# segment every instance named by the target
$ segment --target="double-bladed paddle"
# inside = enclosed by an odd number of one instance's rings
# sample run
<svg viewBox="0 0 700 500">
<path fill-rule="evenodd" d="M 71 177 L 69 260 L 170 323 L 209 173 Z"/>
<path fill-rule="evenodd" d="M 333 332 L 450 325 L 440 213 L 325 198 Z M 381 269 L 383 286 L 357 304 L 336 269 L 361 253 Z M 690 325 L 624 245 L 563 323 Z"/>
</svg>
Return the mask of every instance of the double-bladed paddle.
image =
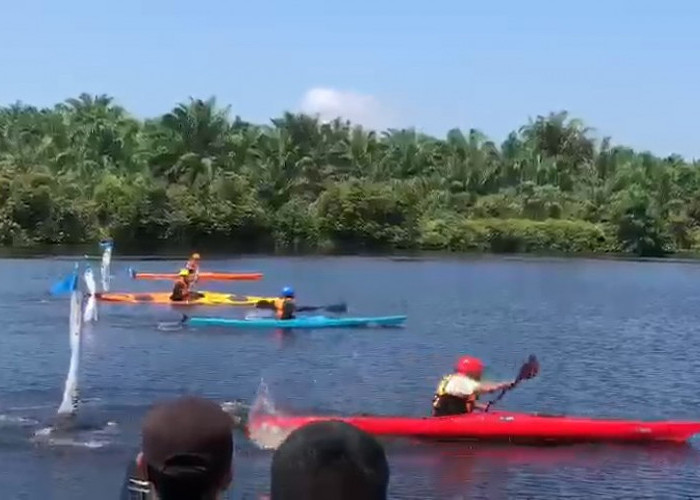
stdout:
<svg viewBox="0 0 700 500">
<path fill-rule="evenodd" d="M 333 313 L 346 313 L 348 310 L 347 304 L 343 302 L 344 303 L 326 305 L 320 306 L 296 306 L 294 312 L 310 312 L 320 310 L 322 310 Z M 262 300 L 257 303 L 257 307 L 259 307 L 262 309 L 275 309 L 272 305 L 274 301 L 268 300 Z M 266 307 L 261 307 L 263 305 Z"/>
<path fill-rule="evenodd" d="M 309 312 L 319 310 L 323 310 L 328 312 L 337 313 L 346 313 L 348 310 L 346 303 L 338 303 L 340 304 L 335 304 L 320 306 L 301 306 L 296 309 L 296 311 L 301 312 Z"/>
<path fill-rule="evenodd" d="M 521 381 L 534 378 L 539 372 L 539 362 L 535 355 L 530 355 L 527 361 L 522 365 L 516 378 L 512 384 L 508 387 L 504 388 L 496 398 L 488 402 L 484 410 L 482 411 L 487 412 L 493 404 L 497 402 L 510 390 L 517 386 Z"/>
</svg>

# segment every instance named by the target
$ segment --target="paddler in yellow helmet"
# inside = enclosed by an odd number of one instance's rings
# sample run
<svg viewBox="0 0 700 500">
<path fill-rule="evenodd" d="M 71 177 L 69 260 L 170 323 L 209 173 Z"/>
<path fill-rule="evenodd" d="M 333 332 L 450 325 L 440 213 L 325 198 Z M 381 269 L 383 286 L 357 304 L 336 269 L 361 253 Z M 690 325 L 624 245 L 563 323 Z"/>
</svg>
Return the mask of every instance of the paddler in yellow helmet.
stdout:
<svg viewBox="0 0 700 500">
<path fill-rule="evenodd" d="M 193 277 L 191 274 L 189 269 L 183 267 L 178 274 L 178 279 L 175 283 L 170 298 L 171 301 L 188 301 L 190 298 L 190 289 Z"/>
</svg>

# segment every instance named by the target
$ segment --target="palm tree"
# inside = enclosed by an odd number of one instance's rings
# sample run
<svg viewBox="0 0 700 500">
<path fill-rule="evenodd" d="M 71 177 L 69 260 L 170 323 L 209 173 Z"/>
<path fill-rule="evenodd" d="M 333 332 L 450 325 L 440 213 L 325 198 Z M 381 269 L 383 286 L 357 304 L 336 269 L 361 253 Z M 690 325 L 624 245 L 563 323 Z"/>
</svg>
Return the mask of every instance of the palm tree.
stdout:
<svg viewBox="0 0 700 500">
<path fill-rule="evenodd" d="M 229 108 L 217 109 L 215 97 L 205 101 L 191 98 L 188 104 L 181 103 L 161 118 L 157 126 L 151 128 L 150 140 L 157 151 L 150 161 L 155 174 L 164 176 L 171 182 L 177 182 L 182 179 L 186 182 L 192 182 L 199 174 L 207 172 L 207 177 L 212 177 L 220 167 L 226 163 L 228 136 L 231 129 L 228 119 Z"/>
</svg>

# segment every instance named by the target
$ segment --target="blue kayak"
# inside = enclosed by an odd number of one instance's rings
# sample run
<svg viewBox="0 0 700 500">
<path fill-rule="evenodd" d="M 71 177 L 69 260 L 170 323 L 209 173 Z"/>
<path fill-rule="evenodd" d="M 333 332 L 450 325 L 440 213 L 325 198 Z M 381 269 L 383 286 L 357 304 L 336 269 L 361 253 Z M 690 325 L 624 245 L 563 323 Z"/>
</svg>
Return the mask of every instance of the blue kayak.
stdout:
<svg viewBox="0 0 700 500">
<path fill-rule="evenodd" d="M 194 326 L 221 326 L 247 328 L 304 328 L 308 329 L 331 328 L 358 327 L 389 326 L 398 326 L 406 320 L 407 316 L 394 316 L 354 318 L 334 318 L 322 316 L 302 316 L 294 319 L 284 320 L 269 318 L 234 319 L 210 317 L 189 317 L 186 322 Z"/>
</svg>

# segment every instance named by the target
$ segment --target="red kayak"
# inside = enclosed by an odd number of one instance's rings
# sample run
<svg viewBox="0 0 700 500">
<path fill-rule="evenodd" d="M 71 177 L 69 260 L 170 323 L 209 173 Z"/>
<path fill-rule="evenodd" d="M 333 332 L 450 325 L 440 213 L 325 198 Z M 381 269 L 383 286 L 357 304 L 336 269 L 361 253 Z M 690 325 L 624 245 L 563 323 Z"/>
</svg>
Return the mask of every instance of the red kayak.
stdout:
<svg viewBox="0 0 700 500">
<path fill-rule="evenodd" d="M 533 414 L 501 412 L 490 412 L 465 415 L 440 417 L 357 416 L 353 417 L 315 416 L 280 416 L 266 415 L 251 417 L 249 433 L 270 431 L 286 433 L 311 422 L 326 420 L 338 420 L 346 422 L 375 435 L 444 440 L 476 440 L 536 443 L 607 442 L 639 443 L 658 442 L 684 442 L 700 431 L 700 422 L 686 421 L 644 421 L 596 419 L 558 415 L 553 416 Z"/>
</svg>

